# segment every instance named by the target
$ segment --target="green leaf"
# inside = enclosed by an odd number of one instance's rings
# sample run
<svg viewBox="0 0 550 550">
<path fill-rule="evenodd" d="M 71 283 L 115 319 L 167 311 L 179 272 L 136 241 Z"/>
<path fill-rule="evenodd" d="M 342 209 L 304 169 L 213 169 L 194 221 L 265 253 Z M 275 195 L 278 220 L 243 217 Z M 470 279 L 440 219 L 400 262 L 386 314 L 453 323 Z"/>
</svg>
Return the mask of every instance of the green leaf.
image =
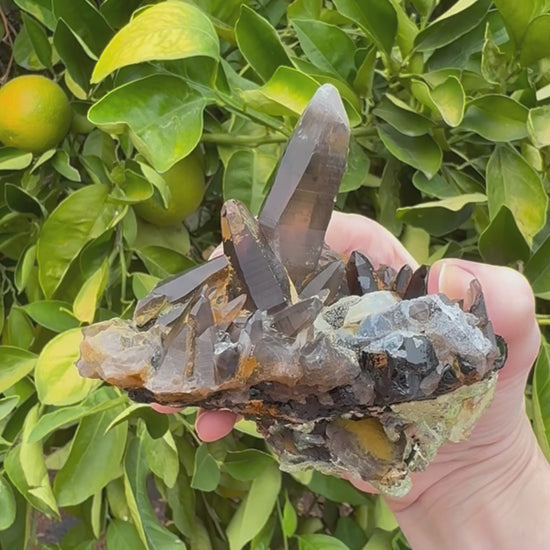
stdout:
<svg viewBox="0 0 550 550">
<path fill-rule="evenodd" d="M 136 249 L 136 253 L 143 262 L 150 274 L 158 278 L 163 279 L 181 272 L 195 265 L 193 261 L 174 250 L 158 246 L 146 246 L 142 248 Z"/>
<path fill-rule="evenodd" d="M 16 407 L 20 400 L 19 396 L 14 395 L 8 397 L 0 398 L 0 421 L 4 420 Z"/>
<path fill-rule="evenodd" d="M 178 476 L 180 467 L 177 448 L 171 433 L 167 430 L 163 437 L 158 439 L 154 439 L 146 434 L 143 434 L 146 450 L 147 463 L 151 471 L 158 477 L 162 479 L 167 488 L 171 488 L 175 486 Z"/>
<path fill-rule="evenodd" d="M 370 167 L 370 159 L 366 152 L 353 136 L 350 141 L 346 170 L 342 178 L 339 190 L 339 193 L 346 193 L 357 189 L 365 184 Z"/>
<path fill-rule="evenodd" d="M 23 378 L 32 371 L 36 363 L 36 355 L 26 350 L 11 346 L 0 346 L 0 393 L 11 387 L 17 382 Z"/>
<path fill-rule="evenodd" d="M 491 0 L 460 0 L 453 4 L 451 8 L 431 23 L 416 36 L 415 43 L 417 51 L 428 51 L 436 49 L 451 43 L 477 26 L 487 13 L 491 4 Z"/>
<path fill-rule="evenodd" d="M 4 189 L 4 193 L 6 204 L 11 211 L 15 212 L 31 214 L 37 217 L 41 217 L 46 213 L 39 201 L 33 196 L 20 187 L 9 183 L 7 183 Z"/>
<path fill-rule="evenodd" d="M 112 36 L 113 32 L 103 16 L 91 3 L 86 0 L 52 0 L 52 7 L 56 18 L 63 20 L 79 40 L 92 54 L 97 56 L 101 53 Z"/>
<path fill-rule="evenodd" d="M 31 317 L 32 320 L 44 327 L 55 332 L 61 332 L 78 327 L 78 320 L 68 313 L 71 308 L 70 303 L 54 300 L 47 300 L 41 301 L 39 300 L 20 307 L 24 312 Z"/>
<path fill-rule="evenodd" d="M 521 45 L 520 61 L 523 66 L 528 66 L 540 59 L 550 56 L 550 45 L 548 41 L 548 34 L 550 31 L 550 14 L 544 14 L 530 22 Z"/>
<path fill-rule="evenodd" d="M 437 173 L 441 165 L 442 159 L 442 153 L 440 148 L 437 144 L 431 137 L 427 135 L 416 137 L 405 136 L 388 125 L 378 125 L 377 130 L 380 138 L 390 153 L 403 162 L 412 166 L 423 172 L 429 179 Z"/>
<path fill-rule="evenodd" d="M 550 145 L 550 105 L 544 105 L 529 110 L 527 125 L 529 135 L 534 145 L 539 148 L 545 147 Z"/>
<path fill-rule="evenodd" d="M 519 2 L 516 0 L 495 0 L 494 3 L 501 15 L 512 39 L 515 41 L 516 45 L 520 45 L 531 20 L 541 11 L 542 5 L 540 0 L 523 0 Z"/>
<path fill-rule="evenodd" d="M 59 518 L 59 514 L 54 496 L 51 488 L 47 470 L 45 464 L 41 443 L 29 443 L 28 438 L 39 417 L 39 405 L 35 405 L 26 415 L 20 444 L 12 448 L 5 458 L 4 464 L 8 477 L 16 488 L 28 501 L 34 507 L 47 516 Z"/>
<path fill-rule="evenodd" d="M 240 17 L 235 26 L 235 35 L 240 52 L 257 74 L 266 82 L 280 66 L 292 66 L 290 59 L 276 31 L 270 23 L 249 7 L 243 4 Z"/>
<path fill-rule="evenodd" d="M 518 260 L 525 261 L 530 257 L 530 249 L 528 244 L 518 228 L 512 212 L 505 206 L 502 205 L 497 215 L 493 218 L 480 236 L 478 244 L 481 256 L 485 262 L 500 265 L 507 265 Z"/>
<path fill-rule="evenodd" d="M 104 0 L 100 6 L 100 10 L 103 15 L 111 25 L 114 28 L 120 28 L 130 19 L 133 12 L 138 8 L 141 3 L 141 0 Z"/>
<path fill-rule="evenodd" d="M 124 462 L 125 470 L 124 475 L 125 491 L 133 522 L 142 542 L 148 550 L 176 550 L 185 548 L 182 541 L 176 536 L 158 523 L 148 497 L 147 482 L 148 471 L 145 446 L 143 440 L 139 438 L 133 438 L 130 442 L 127 449 Z"/>
<path fill-rule="evenodd" d="M 351 483 L 345 480 L 330 476 L 325 475 L 315 471 L 307 484 L 308 489 L 313 492 L 321 495 L 334 502 L 341 503 L 346 503 L 352 505 L 359 505 L 369 503 L 371 497 L 355 488 Z"/>
<path fill-rule="evenodd" d="M 455 127 L 460 125 L 464 117 L 465 97 L 465 93 L 461 83 L 455 76 L 449 76 L 446 80 L 432 89 L 431 94 L 432 99 L 443 119 L 448 126 Z"/>
<path fill-rule="evenodd" d="M 361 550 L 365 545 L 367 538 L 364 531 L 352 517 L 345 517 L 343 516 L 338 518 L 338 519 L 334 533 L 335 538 L 341 541 L 351 550 Z"/>
<path fill-rule="evenodd" d="M 217 59 L 219 55 L 219 42 L 214 28 L 208 17 L 196 7 L 187 3 L 166 1 L 144 9 L 114 36 L 101 55 L 94 70 L 91 81 L 96 84 L 115 70 L 128 65 L 156 60 L 182 59 L 195 56 L 204 56 Z"/>
<path fill-rule="evenodd" d="M 298 550 L 349 550 L 349 548 L 341 541 L 334 537 L 322 534 L 306 534 L 298 536 Z"/>
<path fill-rule="evenodd" d="M 281 483 L 281 475 L 278 466 L 274 463 L 267 466 L 259 476 L 254 479 L 248 493 L 231 519 L 226 531 L 230 550 L 241 550 L 246 543 L 253 539 L 255 535 L 259 533 L 268 520 L 276 502 Z"/>
<path fill-rule="evenodd" d="M 547 258 L 550 258 L 550 237 L 547 237 L 526 264 L 524 273 L 530 282 L 535 295 L 546 300 L 550 300 L 550 263 Z"/>
<path fill-rule="evenodd" d="M 134 272 L 136 273 L 132 273 L 132 290 L 136 299 L 140 300 L 153 290 L 160 280 L 158 277 L 155 277 L 146 273 Z"/>
<path fill-rule="evenodd" d="M 84 402 L 78 405 L 56 409 L 40 417 L 34 428 L 30 434 L 28 440 L 31 443 L 39 441 L 45 438 L 55 431 L 69 426 L 87 416 L 101 412 L 118 406 L 122 403 L 126 402 L 126 398 L 118 395 L 112 387 L 104 387 L 91 394 Z"/>
<path fill-rule="evenodd" d="M 36 55 L 41 64 L 47 67 L 52 67 L 52 49 L 46 33 L 42 26 L 34 19 L 26 14 L 22 13 L 22 19 Z"/>
<path fill-rule="evenodd" d="M 32 153 L 28 153 L 12 148 L 0 148 L 0 170 L 21 170 L 27 168 L 31 164 L 33 156 Z"/>
<path fill-rule="evenodd" d="M 180 467 L 176 484 L 172 487 L 167 488 L 166 493 L 166 498 L 172 512 L 172 518 L 177 529 L 186 537 L 191 538 L 197 529 L 197 519 L 195 516 L 195 492 L 190 486 L 190 481 L 185 472 L 184 468 Z"/>
<path fill-rule="evenodd" d="M 295 69 L 283 66 L 278 68 L 268 82 L 259 89 L 243 91 L 242 95 L 246 102 L 251 104 L 252 107 L 272 115 L 284 115 L 301 114 L 311 98 L 319 86 L 317 81 L 302 72 Z"/>
<path fill-rule="evenodd" d="M 51 0 L 14 0 L 14 3 L 23 10 L 31 14 L 49 29 L 51 30 L 55 29 L 56 23 L 56 19 L 52 11 Z"/>
<path fill-rule="evenodd" d="M 112 480 L 120 476 L 122 472 L 120 465 L 124 454 L 127 432 L 127 425 L 121 425 L 106 433 L 106 428 L 122 409 L 123 404 L 86 417 L 82 419 L 71 444 L 69 455 L 64 465 L 55 477 L 54 490 L 58 504 L 62 506 L 71 506 L 83 502 L 98 492 Z M 97 404 L 108 398 L 107 394 L 98 392 L 94 396 Z"/>
<path fill-rule="evenodd" d="M 126 408 L 115 417 L 107 428 L 107 431 L 118 425 L 131 419 L 137 419 L 139 418 L 143 420 L 151 437 L 156 440 L 164 436 L 169 427 L 169 423 L 167 415 L 159 413 L 152 409 L 149 405 L 134 403 Z"/>
<path fill-rule="evenodd" d="M 426 194 L 440 199 L 454 197 L 462 193 L 461 189 L 459 188 L 451 182 L 447 180 L 439 174 L 436 174 L 433 178 L 429 179 L 423 174 L 420 172 L 416 172 L 413 176 L 412 181 L 414 186 L 419 190 Z"/>
<path fill-rule="evenodd" d="M 227 453 L 224 462 L 224 467 L 229 474 L 236 479 L 242 481 L 250 481 L 259 476 L 265 468 L 273 462 L 273 456 L 255 449 L 248 449 L 243 451 L 231 451 Z"/>
<path fill-rule="evenodd" d="M 486 203 L 487 197 L 480 193 L 470 193 L 444 199 L 443 200 L 421 203 L 414 206 L 399 208 L 397 211 L 397 217 L 407 223 L 424 229 L 434 236 L 441 236 L 457 228 L 469 218 L 471 214 L 471 203 Z"/>
<path fill-rule="evenodd" d="M 117 174 L 116 168 L 111 174 L 117 185 L 110 196 L 123 203 L 134 204 L 146 200 L 153 196 L 154 190 L 153 184 L 140 174 L 128 169 L 123 169 Z"/>
<path fill-rule="evenodd" d="M 146 550 L 135 527 L 130 523 L 126 521 L 116 520 L 109 521 L 106 537 L 106 546 L 107 550 Z"/>
<path fill-rule="evenodd" d="M 368 37 L 372 39 L 379 49 L 390 55 L 396 37 L 398 25 L 397 15 L 393 6 L 389 0 L 371 0 L 367 3 L 360 0 L 334 0 L 334 4 L 337 10 L 343 15 L 348 18 L 360 27 Z"/>
<path fill-rule="evenodd" d="M 0 514 L 0 531 L 7 529 L 14 523 L 16 516 L 16 502 L 10 484 L 6 481 L 2 475 L 0 475 L 0 510 L 2 511 Z"/>
<path fill-rule="evenodd" d="M 298 523 L 298 520 L 296 512 L 293 506 L 288 497 L 288 494 L 285 494 L 285 504 L 283 510 L 283 515 L 281 525 L 283 532 L 286 537 L 291 537 L 295 534 Z"/>
<path fill-rule="evenodd" d="M 307 58 L 315 65 L 322 70 L 329 72 L 346 80 L 355 68 L 354 57 L 356 48 L 350 37 L 339 27 L 318 21 L 300 19 L 292 22 L 292 25 L 295 29 L 302 49 Z"/>
<path fill-rule="evenodd" d="M 58 21 L 53 37 L 53 42 L 57 52 L 70 76 L 77 85 L 83 90 L 88 90 L 90 78 L 94 67 L 94 62 L 86 52 L 67 24 L 62 19 Z"/>
<path fill-rule="evenodd" d="M 486 175 L 489 212 L 491 218 L 495 218 L 502 206 L 506 206 L 512 213 L 518 227 L 526 241 L 531 244 L 533 237 L 545 226 L 548 198 L 543 185 L 538 175 L 516 151 L 506 145 L 496 148 L 488 162 Z"/>
<path fill-rule="evenodd" d="M 190 154 L 199 142 L 203 127 L 203 110 L 208 102 L 202 94 L 194 90 L 183 80 L 175 76 L 163 75 L 154 75 L 124 85 L 108 93 L 89 110 L 89 121 L 99 126 L 103 125 L 126 124 L 131 131 L 130 136 L 135 146 L 160 173 L 165 172 L 178 161 Z"/>
<path fill-rule="evenodd" d="M 527 125 L 528 109 L 518 102 L 507 96 L 495 94 L 489 94 L 473 100 L 467 104 L 466 111 L 461 127 L 462 129 L 474 131 L 491 142 L 507 142 L 527 137 Z"/>
<path fill-rule="evenodd" d="M 402 134 L 413 137 L 424 135 L 434 126 L 431 120 L 416 112 L 407 105 L 397 98 L 387 93 L 373 111 L 373 114 L 385 121 Z"/>
<path fill-rule="evenodd" d="M 375 501 L 375 504 L 373 517 L 376 527 L 382 529 L 386 531 L 393 531 L 398 528 L 398 524 L 394 515 L 383 498 L 377 497 Z"/>
<path fill-rule="evenodd" d="M 109 201 L 108 188 L 101 185 L 89 185 L 74 192 L 61 202 L 45 222 L 39 235 L 37 246 L 37 255 L 40 283 L 46 298 L 50 298 L 59 286 L 73 261 L 88 242 L 98 237 L 104 232 L 111 228 L 125 210 L 119 206 Z"/>
<path fill-rule="evenodd" d="M 52 159 L 52 165 L 56 171 L 70 181 L 77 182 L 81 182 L 81 177 L 79 171 L 70 164 L 70 160 L 69 156 L 67 152 L 63 150 L 58 150 L 55 154 Z"/>
<path fill-rule="evenodd" d="M 200 491 L 207 492 L 215 490 L 220 480 L 220 472 L 219 467 L 216 461 L 209 452 L 206 445 L 202 444 L 198 448 L 195 455 L 195 459 L 193 475 L 191 482 L 191 487 Z"/>
<path fill-rule="evenodd" d="M 485 40 L 482 52 L 481 71 L 483 76 L 488 82 L 496 84 L 503 84 L 508 76 L 508 56 L 497 45 L 494 40 L 489 24 L 488 23 L 485 32 Z"/>
<path fill-rule="evenodd" d="M 18 291 L 22 292 L 26 287 L 33 271 L 36 258 L 36 245 L 33 244 L 21 255 L 17 264 L 14 279 L 15 285 Z"/>
<path fill-rule="evenodd" d="M 550 461 L 550 345 L 545 341 L 543 341 L 536 364 L 535 364 L 533 376 L 533 428 L 538 441 L 541 448 L 548 461 Z"/>
<path fill-rule="evenodd" d="M 84 323 L 92 323 L 94 319 L 99 300 L 103 292 L 108 279 L 109 271 L 109 263 L 105 260 L 99 269 L 93 273 L 90 277 L 88 277 L 75 298 L 73 305 L 73 312 L 77 319 Z"/>
<path fill-rule="evenodd" d="M 80 355 L 80 344 L 82 340 L 82 334 L 80 329 L 73 329 L 60 334 L 48 342 L 41 352 L 36 365 L 35 378 L 36 387 L 40 401 L 44 404 L 49 404 L 59 406 L 74 404 L 84 399 L 93 388 L 98 385 L 99 381 L 84 378 L 80 376 L 74 364 Z"/>
<path fill-rule="evenodd" d="M 272 173 L 277 165 L 279 158 L 273 155 L 263 153 L 260 148 L 236 151 L 230 158 L 225 169 L 223 179 L 223 192 L 224 200 L 236 199 L 244 203 L 253 214 L 257 215 L 267 192 L 267 184 Z"/>
<path fill-rule="evenodd" d="M 354 88 L 357 93 L 363 96 L 370 96 L 372 89 L 374 74 L 377 58 L 377 52 L 376 48 L 372 47 L 367 50 L 363 60 L 357 71 L 357 73 L 353 83 Z"/>
<path fill-rule="evenodd" d="M 294 19 L 307 19 L 316 20 L 320 19 L 323 2 L 322 0 L 295 0 L 287 7 L 287 17 L 289 20 Z"/>
</svg>

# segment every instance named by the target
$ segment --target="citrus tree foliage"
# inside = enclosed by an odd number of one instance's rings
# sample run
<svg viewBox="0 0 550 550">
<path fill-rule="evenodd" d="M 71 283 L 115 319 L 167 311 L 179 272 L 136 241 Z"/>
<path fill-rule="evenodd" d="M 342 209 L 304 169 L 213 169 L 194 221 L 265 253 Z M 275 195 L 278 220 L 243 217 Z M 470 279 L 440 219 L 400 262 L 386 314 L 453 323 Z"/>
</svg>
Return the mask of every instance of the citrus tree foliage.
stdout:
<svg viewBox="0 0 550 550">
<path fill-rule="evenodd" d="M 296 119 L 320 83 L 332 83 L 342 95 L 353 131 L 348 165 L 337 207 L 373 216 L 400 238 L 419 262 L 430 263 L 443 257 L 461 257 L 514 267 L 525 272 L 539 300 L 540 324 L 547 324 L 550 293 L 550 231 L 547 223 L 550 128 L 550 3 L 544 0 L 178 0 L 154 2 L 135 0 L 0 0 L 0 65 L 2 82 L 22 74 L 41 73 L 60 83 L 72 100 L 73 127 L 61 145 L 40 155 L 0 147 L 0 332 L 0 547 L 4 550 L 24 549 L 38 539 L 44 547 L 64 549 L 218 549 L 265 548 L 399 550 L 409 548 L 382 501 L 357 491 L 345 481 L 310 473 L 294 477 L 280 472 L 274 459 L 248 422 L 240 422 L 235 433 L 216 443 L 200 443 L 193 430 L 196 410 L 163 417 L 144 405 L 133 405 L 117 390 L 79 377 L 73 365 L 79 353 L 80 326 L 119 315 L 130 317 L 134 304 L 160 280 L 203 260 L 219 240 L 217 215 L 222 200 L 237 197 L 257 213 Z M 190 153 L 201 155 L 209 187 L 201 208 L 181 225 L 161 228 L 138 219 L 132 206 L 149 199 L 168 205 L 171 191 L 161 175 Z M 545 454 L 550 458 L 550 350 L 544 344 L 528 394 L 533 425 Z M 69 532 L 48 545 L 43 526 L 71 516 Z"/>
</svg>

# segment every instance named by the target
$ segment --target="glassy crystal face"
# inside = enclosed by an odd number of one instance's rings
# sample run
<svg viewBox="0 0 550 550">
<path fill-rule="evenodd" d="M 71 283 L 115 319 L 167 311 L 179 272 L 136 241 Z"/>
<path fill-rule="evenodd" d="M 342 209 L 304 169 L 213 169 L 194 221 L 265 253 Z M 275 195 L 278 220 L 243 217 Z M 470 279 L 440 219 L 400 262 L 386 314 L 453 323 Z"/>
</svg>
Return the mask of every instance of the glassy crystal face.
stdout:
<svg viewBox="0 0 550 550">
<path fill-rule="evenodd" d="M 403 495 L 410 488 L 409 472 L 425 468 L 443 442 L 464 439 L 491 401 L 497 371 L 507 358 L 504 341 L 494 334 L 486 315 L 480 283 L 472 281 L 473 304 L 468 311 L 442 294 L 426 295 L 426 267 L 414 271 L 407 265 L 398 272 L 388 266 L 375 266 L 359 251 L 344 259 L 325 245 L 324 238 L 345 166 L 349 141 L 349 128 L 342 103 L 334 87 L 325 85 L 318 90 L 299 121 L 257 221 L 239 201 L 226 201 L 221 214 L 224 255 L 161 283 L 137 305 L 132 322 L 115 319 L 85 327 L 78 368 L 83 376 L 100 378 L 129 391 L 133 400 L 178 406 L 197 405 L 207 409 L 227 408 L 256 420 L 259 429 L 280 457 L 281 467 L 286 470 L 312 468 L 331 474 L 349 473 L 367 480 L 388 494 Z"/>
</svg>

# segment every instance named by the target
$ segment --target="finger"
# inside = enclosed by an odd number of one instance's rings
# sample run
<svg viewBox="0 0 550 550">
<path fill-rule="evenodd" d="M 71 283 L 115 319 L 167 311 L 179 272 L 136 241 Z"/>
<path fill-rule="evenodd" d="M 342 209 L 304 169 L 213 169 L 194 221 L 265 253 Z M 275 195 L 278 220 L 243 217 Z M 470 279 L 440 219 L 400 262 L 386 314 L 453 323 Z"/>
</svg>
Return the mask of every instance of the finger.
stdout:
<svg viewBox="0 0 550 550">
<path fill-rule="evenodd" d="M 151 405 L 150 405 L 152 409 L 159 413 L 166 414 L 171 414 L 180 412 L 180 411 L 184 409 L 181 407 L 177 407 L 161 405 L 157 403 L 151 403 Z"/>
<path fill-rule="evenodd" d="M 211 442 L 223 438 L 231 432 L 237 419 L 237 415 L 231 411 L 223 410 L 217 411 L 201 411 L 197 418 L 195 427 L 200 439 L 206 442 Z"/>
<path fill-rule="evenodd" d="M 470 281 L 475 278 L 479 281 L 483 290 L 488 316 L 492 323 L 495 333 L 503 337 L 508 346 L 508 358 L 501 377 L 505 379 L 519 375 L 526 377 L 529 369 L 537 355 L 540 343 L 540 333 L 536 322 L 534 297 L 530 286 L 526 279 L 518 272 L 508 268 L 454 259 L 436 262 L 431 268 L 428 284 L 428 293 L 442 292 L 453 299 L 463 299 L 470 300 L 469 291 Z"/>
<path fill-rule="evenodd" d="M 329 246 L 341 254 L 349 256 L 355 249 L 366 255 L 375 267 L 384 264 L 398 269 L 407 264 L 414 269 L 418 267 L 417 263 L 394 235 L 375 221 L 359 215 L 334 212 L 326 234 L 326 241 Z"/>
</svg>

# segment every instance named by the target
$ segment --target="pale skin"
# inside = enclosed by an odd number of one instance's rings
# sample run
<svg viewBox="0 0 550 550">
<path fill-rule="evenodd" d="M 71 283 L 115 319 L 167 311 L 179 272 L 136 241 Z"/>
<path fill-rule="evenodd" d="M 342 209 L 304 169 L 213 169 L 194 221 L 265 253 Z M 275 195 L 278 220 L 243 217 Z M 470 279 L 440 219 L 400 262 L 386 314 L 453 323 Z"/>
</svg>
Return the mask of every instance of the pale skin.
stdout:
<svg viewBox="0 0 550 550">
<path fill-rule="evenodd" d="M 414 550 L 516 550 L 520 548 L 545 548 L 550 540 L 550 466 L 540 451 L 525 412 L 524 391 L 526 380 L 539 349 L 540 335 L 535 317 L 534 299 L 529 285 L 522 275 L 511 269 L 454 259 L 438 261 L 430 270 L 428 289 L 430 293 L 443 292 L 451 298 L 469 300 L 468 291 L 470 280 L 477 278 L 483 288 L 488 314 L 496 333 L 501 335 L 508 343 L 508 358 L 499 376 L 495 398 L 467 441 L 447 444 L 440 449 L 436 458 L 425 472 L 413 474 L 413 489 L 405 498 L 387 500 L 408 540 Z M 375 265 L 386 264 L 398 269 L 405 263 L 414 268 L 418 265 L 400 243 L 379 224 L 358 215 L 334 213 L 327 235 L 327 243 L 336 251 L 345 254 L 358 250 L 366 254 Z M 199 413 L 196 426 L 199 436 L 205 441 L 212 441 L 228 435 L 237 417 L 229 411 L 204 412 Z M 359 480 L 350 480 L 360 489 L 373 492 L 369 484 Z M 161 412 L 174 412 L 171 408 L 155 406 Z"/>
</svg>

